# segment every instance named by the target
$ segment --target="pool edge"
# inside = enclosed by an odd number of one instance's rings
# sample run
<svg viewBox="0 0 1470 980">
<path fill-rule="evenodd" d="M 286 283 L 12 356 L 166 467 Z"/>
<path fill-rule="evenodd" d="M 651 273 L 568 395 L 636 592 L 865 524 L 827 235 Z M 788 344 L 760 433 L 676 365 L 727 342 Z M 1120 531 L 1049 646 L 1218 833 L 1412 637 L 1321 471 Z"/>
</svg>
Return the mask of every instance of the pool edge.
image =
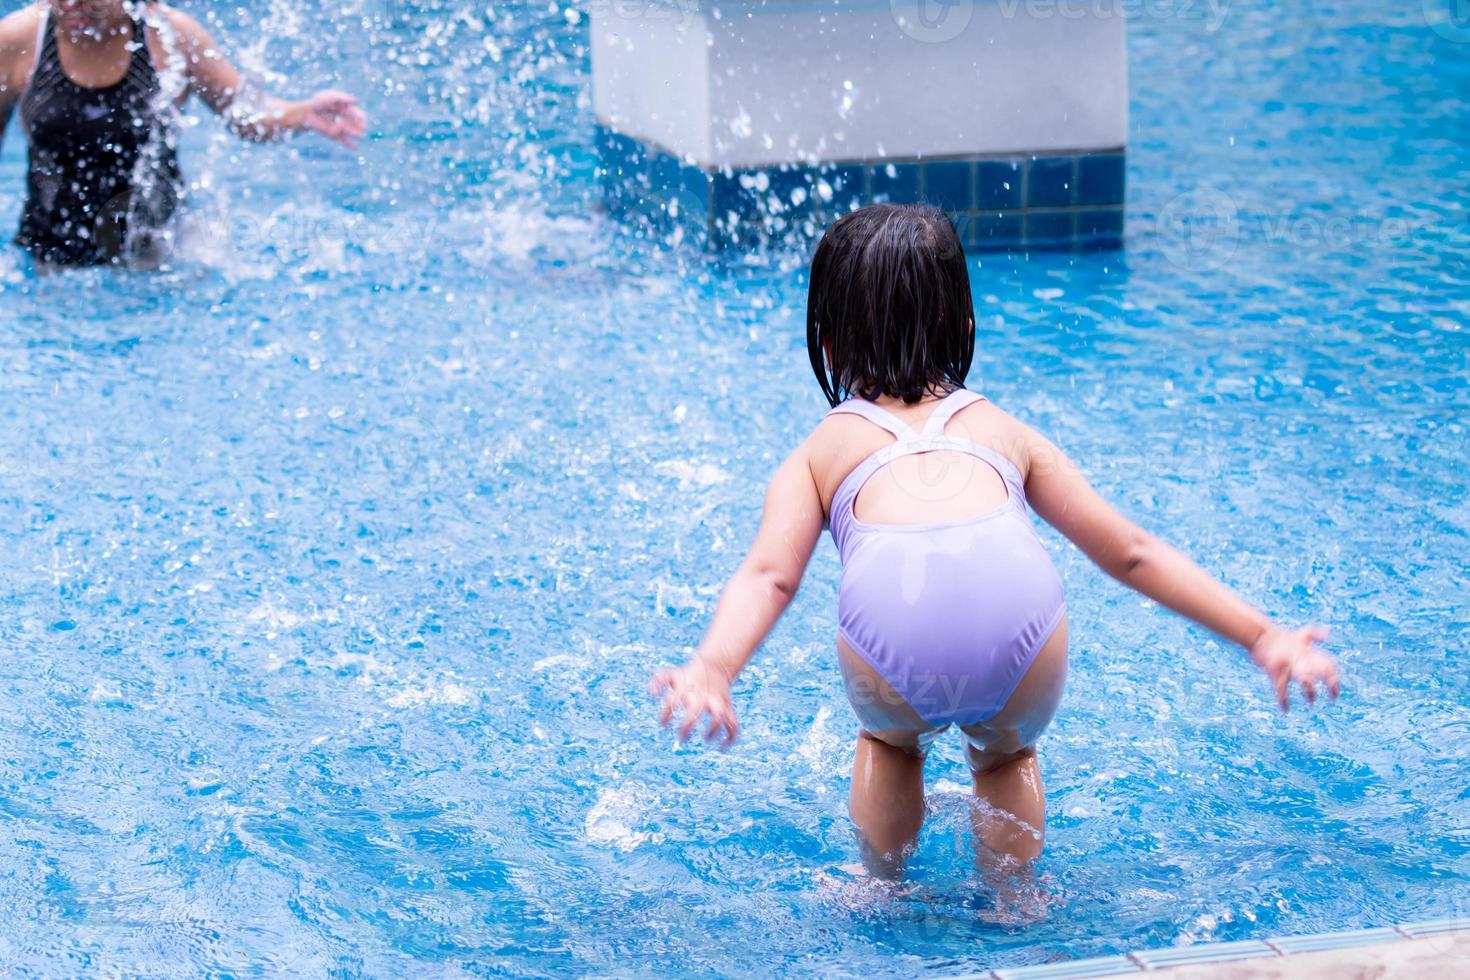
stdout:
<svg viewBox="0 0 1470 980">
<path fill-rule="evenodd" d="M 1007 968 L 957 975 L 954 980 L 1080 980 L 1084 978 L 1124 976 L 1184 967 L 1233 963 L 1248 959 L 1308 958 L 1313 954 L 1358 949 L 1458 933 L 1470 933 L 1470 917 L 1450 918 L 1334 932 L 1136 951 L 1120 954 L 1055 963 Z"/>
</svg>

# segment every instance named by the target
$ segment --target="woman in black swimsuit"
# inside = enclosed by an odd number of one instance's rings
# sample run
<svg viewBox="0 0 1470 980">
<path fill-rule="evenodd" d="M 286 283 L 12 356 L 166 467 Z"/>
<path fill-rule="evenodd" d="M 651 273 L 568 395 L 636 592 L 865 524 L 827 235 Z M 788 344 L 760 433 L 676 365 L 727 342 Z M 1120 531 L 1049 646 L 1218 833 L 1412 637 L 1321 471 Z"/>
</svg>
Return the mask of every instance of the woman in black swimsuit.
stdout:
<svg viewBox="0 0 1470 980">
<path fill-rule="evenodd" d="M 29 144 L 27 199 L 16 241 L 45 265 L 92 265 L 146 256 L 159 231 L 167 229 L 183 185 L 175 151 L 174 113 L 190 94 L 197 94 L 246 139 L 265 140 L 304 130 L 316 131 L 353 149 L 365 129 L 365 116 L 351 96 L 327 90 L 299 103 L 243 93 L 240 75 L 197 21 L 162 4 L 136 4 L 118 0 L 44 0 L 0 20 L 0 137 L 17 104 Z"/>
</svg>

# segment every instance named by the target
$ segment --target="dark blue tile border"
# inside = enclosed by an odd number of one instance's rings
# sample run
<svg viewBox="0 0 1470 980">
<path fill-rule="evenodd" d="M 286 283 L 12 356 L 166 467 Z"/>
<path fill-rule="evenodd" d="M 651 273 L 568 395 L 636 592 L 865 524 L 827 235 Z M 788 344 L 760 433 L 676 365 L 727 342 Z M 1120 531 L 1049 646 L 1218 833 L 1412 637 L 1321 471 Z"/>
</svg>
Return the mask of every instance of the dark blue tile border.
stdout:
<svg viewBox="0 0 1470 980">
<path fill-rule="evenodd" d="M 981 160 L 976 162 L 976 210 L 993 210 L 1001 211 L 1018 210 L 1023 207 L 1024 160 Z"/>
<path fill-rule="evenodd" d="M 1022 214 L 1018 212 L 975 212 L 955 215 L 956 228 L 960 233 L 962 244 L 967 250 L 988 251 L 1010 251 L 1022 249 L 1025 245 Z"/>
<path fill-rule="evenodd" d="M 1066 249 L 1076 241 L 1076 213 L 1068 209 L 1024 212 L 1024 235 L 1027 246 L 1036 250 Z"/>
<path fill-rule="evenodd" d="M 819 170 L 817 192 L 814 202 L 816 212 L 838 216 L 857 208 L 870 199 L 867 188 L 866 169 L 862 164 L 828 164 Z"/>
<path fill-rule="evenodd" d="M 975 160 L 941 160 L 924 163 L 920 168 L 923 176 L 923 197 L 925 201 L 952 213 L 968 212 L 975 209 Z"/>
<path fill-rule="evenodd" d="M 1031 159 L 1027 176 L 1025 202 L 1027 208 L 1060 208 L 1073 206 L 1076 202 L 1077 179 L 1076 175 L 1078 158 L 1074 156 L 1060 156 L 1044 157 L 1038 156 Z"/>
<path fill-rule="evenodd" d="M 875 203 L 910 203 L 922 200 L 920 182 L 921 164 L 910 162 L 879 162 L 868 167 L 869 200 Z"/>
<path fill-rule="evenodd" d="M 1120 153 L 1106 154 L 1087 154 L 1078 159 L 1077 202 L 1081 206 L 1122 205 L 1125 197 L 1125 183 L 1126 163 L 1124 155 Z"/>
<path fill-rule="evenodd" d="M 708 171 L 600 125 L 594 138 L 599 160 L 597 172 L 606 205 L 614 215 L 662 227 L 678 224 L 712 248 L 745 247 L 788 233 L 814 235 L 838 217 L 865 204 L 882 201 L 934 204 L 952 214 L 965 248 L 976 251 L 1067 250 L 1118 249 L 1124 244 L 1124 180 L 1127 156 L 1122 152 L 846 162 Z"/>
<path fill-rule="evenodd" d="M 1077 221 L 1076 236 L 1078 247 L 1089 250 L 1101 250 L 1116 249 L 1122 246 L 1124 226 L 1124 215 L 1122 207 L 1113 208 L 1087 208 L 1076 211 Z"/>
</svg>

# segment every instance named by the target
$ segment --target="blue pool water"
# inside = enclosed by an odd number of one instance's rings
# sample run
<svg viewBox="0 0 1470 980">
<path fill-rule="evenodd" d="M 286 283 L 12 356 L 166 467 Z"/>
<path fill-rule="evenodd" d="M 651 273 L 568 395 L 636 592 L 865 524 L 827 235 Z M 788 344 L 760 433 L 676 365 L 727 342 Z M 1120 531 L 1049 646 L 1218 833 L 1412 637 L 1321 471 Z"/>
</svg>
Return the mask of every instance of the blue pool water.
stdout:
<svg viewBox="0 0 1470 980">
<path fill-rule="evenodd" d="M 649 671 L 686 655 L 754 528 L 763 480 L 824 407 L 804 359 L 801 249 L 724 262 L 651 241 L 598 215 L 583 12 L 550 5 L 279 1 L 246 13 L 209 9 L 214 30 L 246 65 L 293 72 L 296 91 L 332 84 L 361 92 L 376 128 L 359 159 L 316 142 L 242 148 L 204 119 L 185 138 L 199 228 L 177 270 L 152 277 L 92 271 L 37 278 L 11 247 L 0 252 L 0 964 L 45 972 L 301 971 L 436 974 L 811 970 L 860 976 L 1029 963 L 1153 946 L 1368 926 L 1470 912 L 1470 615 L 1465 606 L 1469 542 L 1470 46 L 1428 27 L 1422 5 L 1230 3 L 1220 27 L 1144 4 L 1131 26 L 1130 244 L 1124 254 L 985 257 L 974 265 L 979 345 L 972 383 L 1069 449 L 1106 495 L 1282 619 L 1331 623 L 1347 689 L 1338 705 L 1280 717 L 1242 655 L 1114 585 L 1049 533 L 1070 596 L 1074 665 L 1065 707 L 1041 746 L 1052 830 L 1033 890 L 999 899 L 970 869 L 958 747 L 947 743 L 929 764 L 934 807 L 908 893 L 862 881 L 844 807 L 855 731 L 832 656 L 837 559 L 824 541 L 799 597 L 738 688 L 746 737 L 729 755 L 670 746 L 643 691 Z M 0 227 L 18 216 L 22 145 L 13 131 L 0 159 Z"/>
</svg>

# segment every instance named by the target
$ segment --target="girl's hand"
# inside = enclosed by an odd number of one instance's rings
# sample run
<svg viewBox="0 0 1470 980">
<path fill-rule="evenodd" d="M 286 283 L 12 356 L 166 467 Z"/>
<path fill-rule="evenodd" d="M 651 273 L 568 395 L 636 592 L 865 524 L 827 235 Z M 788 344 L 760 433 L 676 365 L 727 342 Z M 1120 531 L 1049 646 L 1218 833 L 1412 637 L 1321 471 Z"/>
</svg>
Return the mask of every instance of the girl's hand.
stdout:
<svg viewBox="0 0 1470 980">
<path fill-rule="evenodd" d="M 341 144 L 349 149 L 356 149 L 358 139 L 364 135 L 366 128 L 366 114 L 358 105 L 354 97 L 345 93 L 329 90 L 316 93 L 301 104 L 301 125 Z"/>
<path fill-rule="evenodd" d="M 1317 684 L 1323 685 L 1335 700 L 1340 692 L 1338 671 L 1333 659 L 1314 645 L 1328 638 L 1328 627 L 1313 625 L 1295 630 L 1267 629 L 1249 650 L 1252 660 L 1269 674 L 1276 691 L 1277 699 L 1283 711 L 1289 710 L 1289 691 L 1292 680 L 1299 682 L 1309 705 L 1315 701 Z"/>
<path fill-rule="evenodd" d="M 709 718 L 705 734 L 706 741 L 712 741 L 723 729 L 724 735 L 722 746 L 726 748 L 736 740 L 739 729 L 730 696 L 730 681 L 723 672 L 696 658 L 677 669 L 667 669 L 657 672 L 650 683 L 650 694 L 663 696 L 659 724 L 668 728 L 676 713 L 682 713 L 683 719 L 678 731 L 679 742 L 685 742 L 706 713 Z"/>
</svg>

